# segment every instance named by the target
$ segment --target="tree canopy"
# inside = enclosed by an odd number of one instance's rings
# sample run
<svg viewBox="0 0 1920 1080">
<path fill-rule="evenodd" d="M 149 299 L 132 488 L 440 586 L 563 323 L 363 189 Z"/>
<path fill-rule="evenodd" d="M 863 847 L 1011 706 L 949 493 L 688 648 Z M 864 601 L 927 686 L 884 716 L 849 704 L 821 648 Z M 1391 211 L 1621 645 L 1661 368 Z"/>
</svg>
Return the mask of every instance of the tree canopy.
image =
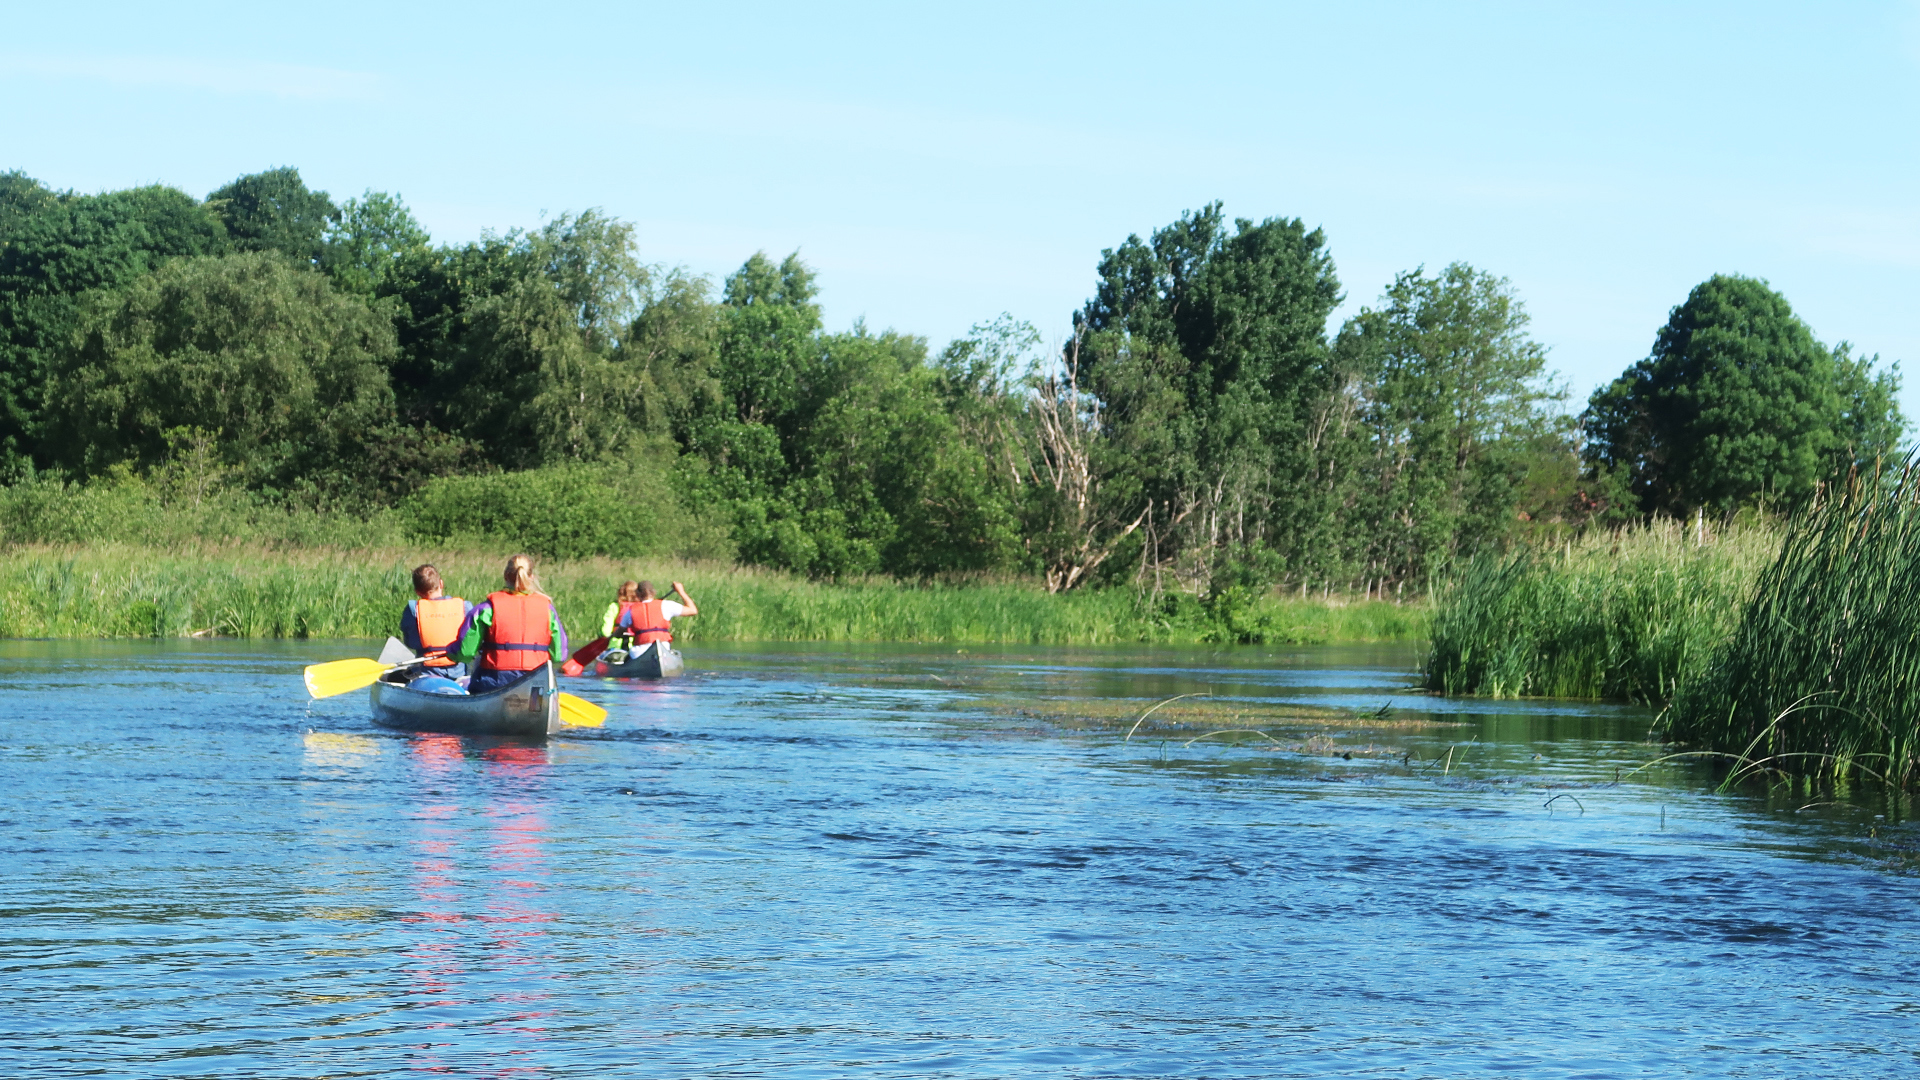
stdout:
<svg viewBox="0 0 1920 1080">
<path fill-rule="evenodd" d="M 1574 529 L 1624 513 L 1596 494 L 1631 484 L 1638 514 L 1793 496 L 1900 439 L 1895 376 L 1842 346 L 1822 347 L 1776 293 L 1750 278 L 1712 278 L 1675 310 L 1649 358 L 1595 396 L 1575 431 L 1511 282 L 1465 263 L 1400 274 L 1374 303 L 1329 326 L 1344 297 L 1327 236 L 1298 218 L 1231 218 L 1214 202 L 1099 253 L 1087 298 L 1054 338 L 1003 314 L 938 349 L 908 331 L 824 325 L 816 273 L 798 254 L 753 253 L 721 280 L 644 262 L 634 226 L 593 208 L 463 243 L 435 243 L 398 196 L 372 189 L 338 204 L 286 167 L 243 176 L 200 199 L 163 186 L 87 195 L 52 190 L 19 172 L 0 174 L 0 483 L 51 470 L 70 479 L 152 477 L 198 498 L 221 485 L 262 500 L 364 512 L 406 505 L 424 539 L 475 534 L 496 517 L 564 554 L 698 537 L 686 548 L 819 576 L 1027 574 L 1051 588 L 1136 587 L 1156 618 L 1201 605 L 1239 637 L 1260 636 L 1236 614 L 1258 590 L 1415 587 L 1454 558 L 1542 530 Z M 536 527 L 543 500 L 569 501 L 548 530 Z"/>
<path fill-rule="evenodd" d="M 1780 294 L 1758 279 L 1718 274 L 1694 288 L 1657 335 L 1650 355 L 1593 395 L 1582 418 L 1587 433 L 1586 458 L 1594 468 L 1623 475 L 1643 511 L 1685 514 L 1696 508 L 1723 510 L 1763 500 L 1789 505 L 1850 466 L 1894 451 L 1905 428 L 1895 401 L 1898 373 L 1873 371 L 1877 358 L 1854 359 L 1847 344 L 1831 349 L 1821 345 Z"/>
</svg>

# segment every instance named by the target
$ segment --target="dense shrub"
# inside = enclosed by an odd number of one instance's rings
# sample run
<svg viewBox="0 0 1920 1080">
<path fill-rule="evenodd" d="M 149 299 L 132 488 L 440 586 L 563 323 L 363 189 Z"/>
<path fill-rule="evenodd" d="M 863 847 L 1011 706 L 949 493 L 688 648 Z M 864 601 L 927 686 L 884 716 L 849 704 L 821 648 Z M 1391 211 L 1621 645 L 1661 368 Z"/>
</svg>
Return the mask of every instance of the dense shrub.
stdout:
<svg viewBox="0 0 1920 1080">
<path fill-rule="evenodd" d="M 404 533 L 411 540 L 445 546 L 470 546 L 520 550 L 551 557 L 574 558 L 593 555 L 632 557 L 673 555 L 690 558 L 730 559 L 723 527 L 685 510 L 668 485 L 666 469 L 649 458 L 630 463 L 558 466 L 527 471 L 434 479 L 401 506 Z"/>
</svg>

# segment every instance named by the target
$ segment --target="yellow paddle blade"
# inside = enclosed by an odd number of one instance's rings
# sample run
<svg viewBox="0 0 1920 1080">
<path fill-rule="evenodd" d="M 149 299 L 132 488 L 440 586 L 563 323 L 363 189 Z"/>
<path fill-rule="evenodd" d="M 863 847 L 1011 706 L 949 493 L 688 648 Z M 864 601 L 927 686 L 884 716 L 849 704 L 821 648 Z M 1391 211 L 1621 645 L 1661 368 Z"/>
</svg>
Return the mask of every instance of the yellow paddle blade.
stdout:
<svg viewBox="0 0 1920 1080">
<path fill-rule="evenodd" d="M 356 658 L 313 665 L 304 670 L 305 682 L 311 696 L 315 698 L 325 698 L 370 686 L 388 667 L 377 660 Z"/>
<path fill-rule="evenodd" d="M 570 726 L 597 727 L 603 724 L 609 714 L 605 709 L 577 696 L 567 693 L 560 693 L 559 698 L 560 710 L 563 723 Z"/>
</svg>

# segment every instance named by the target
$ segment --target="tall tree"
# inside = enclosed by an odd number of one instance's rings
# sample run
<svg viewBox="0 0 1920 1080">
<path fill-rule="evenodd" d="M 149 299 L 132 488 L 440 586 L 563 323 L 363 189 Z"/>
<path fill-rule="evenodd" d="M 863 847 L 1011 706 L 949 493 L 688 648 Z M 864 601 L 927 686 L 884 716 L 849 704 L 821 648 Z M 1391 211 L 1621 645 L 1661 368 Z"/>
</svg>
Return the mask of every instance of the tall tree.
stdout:
<svg viewBox="0 0 1920 1080">
<path fill-rule="evenodd" d="M 56 354 L 67 347 L 80 319 L 80 297 L 90 290 L 120 288 L 174 257 L 218 254 L 229 247 L 224 225 L 203 204 L 175 188 L 152 186 L 90 196 L 52 192 L 21 174 L 11 173 L 0 186 L 0 460 L 17 468 L 29 461 L 40 441 L 45 388 Z"/>
<path fill-rule="evenodd" d="M 390 415 L 391 399 L 384 366 L 394 347 L 391 324 L 357 299 L 337 292 L 323 277 L 270 252 L 174 261 L 118 292 L 95 294 L 72 348 L 61 354 L 50 392 L 64 407 L 49 423 L 48 451 L 60 465 L 91 474 L 121 463 L 150 468 L 163 462 L 179 432 L 208 433 L 222 461 L 250 484 L 285 489 L 307 471 L 353 457 Z"/>
<path fill-rule="evenodd" d="M 435 419 L 451 431 L 482 445 L 495 463 L 514 468 L 616 456 L 632 451 L 642 433 L 642 368 L 624 361 L 624 341 L 650 293 L 651 271 L 638 260 L 630 224 L 590 211 L 557 218 L 535 232 L 490 239 L 444 256 L 437 265 L 419 268 L 403 291 L 417 336 L 410 341 L 425 353 L 425 372 L 410 363 L 406 378 L 428 380 L 422 395 L 439 405 Z"/>
<path fill-rule="evenodd" d="M 366 296 L 384 295 L 404 271 L 405 264 L 428 253 L 431 237 L 397 196 L 370 190 L 360 197 L 349 199 L 324 232 L 320 264 L 342 290 Z"/>
<path fill-rule="evenodd" d="M 1545 349 L 1527 335 L 1528 316 L 1508 281 L 1458 262 L 1429 277 L 1420 269 L 1398 275 L 1377 308 L 1364 308 L 1342 328 L 1337 347 L 1364 382 L 1361 421 L 1372 451 L 1353 513 L 1364 541 L 1364 573 L 1392 581 L 1419 577 L 1458 549 L 1494 540 L 1513 522 L 1523 474 L 1541 439 L 1551 439 L 1556 392 L 1545 381 Z"/>
<path fill-rule="evenodd" d="M 1136 236 L 1102 255 L 1097 293 L 1075 317 L 1080 386 L 1098 398 L 1114 473 L 1102 479 L 1103 498 L 1146 512 L 1146 529 L 1137 536 L 1142 564 L 1173 569 L 1194 588 L 1206 588 L 1217 558 L 1226 552 L 1274 548 L 1299 567 L 1325 558 L 1315 527 L 1325 519 L 1323 432 L 1328 409 L 1337 407 L 1344 383 L 1331 366 L 1325 324 L 1341 295 L 1323 234 L 1296 219 L 1236 220 L 1230 228 L 1217 202 L 1141 239 Z"/>
<path fill-rule="evenodd" d="M 340 211 L 325 192 L 308 189 L 296 168 L 284 167 L 239 177 L 208 196 L 207 202 L 221 218 L 239 251 L 277 251 L 310 264 L 318 264 L 324 253 L 323 236 L 330 222 L 336 219 Z"/>
<path fill-rule="evenodd" d="M 1855 359 L 1844 344 L 1836 350 L 1822 346 L 1781 295 L 1759 279 L 1718 274 L 1694 288 L 1657 335 L 1650 355 L 1593 395 L 1583 416 L 1587 460 L 1594 469 L 1625 472 L 1643 511 L 1683 515 L 1698 507 L 1725 509 L 1763 499 L 1781 503 L 1802 499 L 1823 479 L 1894 449 L 1905 427 L 1895 402 L 1897 371 L 1873 372 L 1875 358 Z"/>
</svg>

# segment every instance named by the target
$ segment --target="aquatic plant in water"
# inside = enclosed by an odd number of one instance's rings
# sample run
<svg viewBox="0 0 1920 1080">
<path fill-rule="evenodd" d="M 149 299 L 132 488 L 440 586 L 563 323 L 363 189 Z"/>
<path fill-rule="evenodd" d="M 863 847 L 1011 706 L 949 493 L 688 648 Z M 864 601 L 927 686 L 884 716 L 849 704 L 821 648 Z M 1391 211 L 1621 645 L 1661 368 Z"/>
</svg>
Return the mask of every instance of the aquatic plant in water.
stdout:
<svg viewBox="0 0 1920 1080">
<path fill-rule="evenodd" d="M 1695 678 L 1687 679 L 1657 729 L 1667 738 L 1737 760 L 1736 770 L 1842 777 L 1857 774 L 1904 782 L 1920 777 L 1916 748 L 1920 738 L 1920 468 L 1913 461 L 1895 474 L 1858 474 L 1794 518 L 1778 557 L 1762 575 L 1737 626 Z"/>
<path fill-rule="evenodd" d="M 1547 696 L 1664 702 L 1732 630 L 1760 572 L 1778 547 L 1779 532 L 1763 525 L 1714 530 L 1671 521 L 1656 521 L 1650 525 L 1591 535 L 1553 550 L 1473 558 L 1437 594 L 1424 676 L 1429 690 L 1497 697 Z"/>
</svg>

